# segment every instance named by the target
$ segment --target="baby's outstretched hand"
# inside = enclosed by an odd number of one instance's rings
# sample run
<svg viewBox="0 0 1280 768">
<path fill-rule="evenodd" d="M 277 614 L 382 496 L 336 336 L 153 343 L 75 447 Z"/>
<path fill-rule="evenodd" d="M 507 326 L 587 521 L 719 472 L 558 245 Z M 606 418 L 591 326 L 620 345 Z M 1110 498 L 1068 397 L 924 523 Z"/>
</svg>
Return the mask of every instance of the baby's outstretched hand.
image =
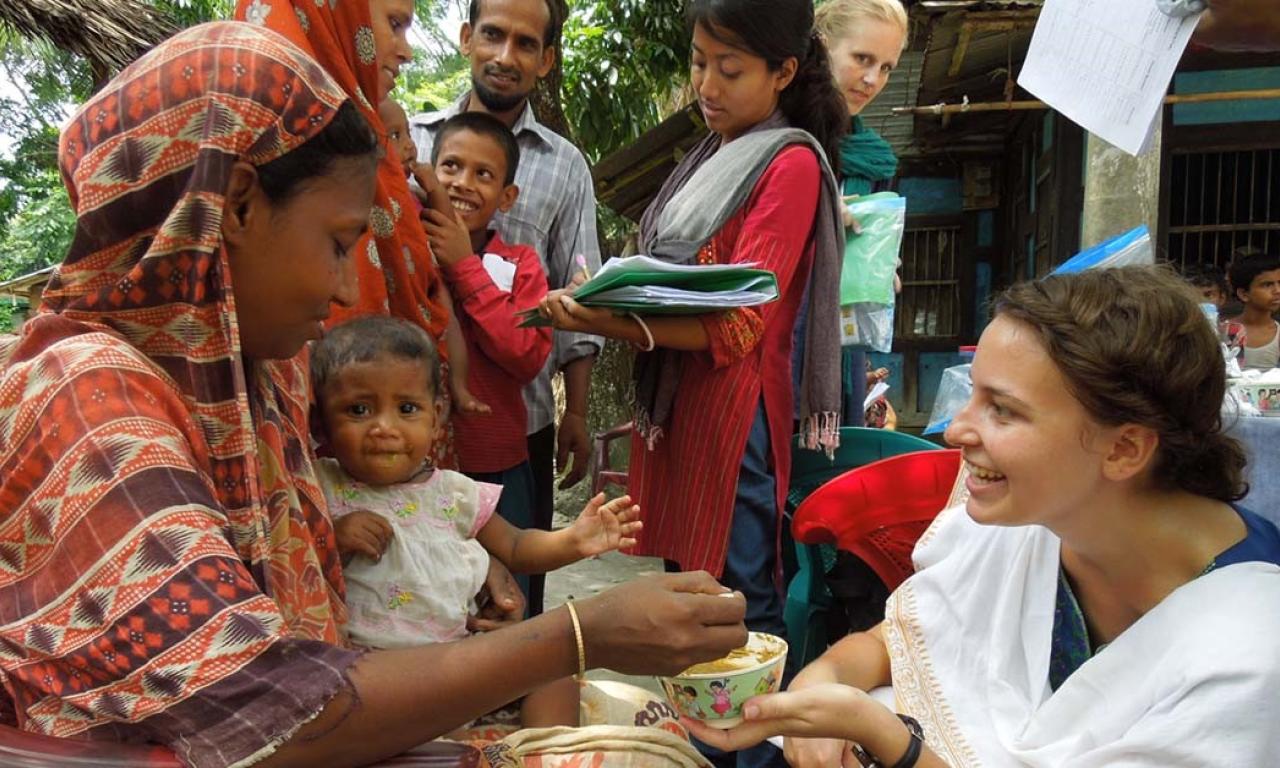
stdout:
<svg viewBox="0 0 1280 768">
<path fill-rule="evenodd" d="M 339 553 L 344 565 L 356 554 L 362 554 L 377 563 L 385 552 L 394 533 L 390 523 L 380 516 L 368 511 L 358 510 L 337 518 L 334 523 L 336 541 Z"/>
<path fill-rule="evenodd" d="M 639 519 L 639 507 L 632 504 L 631 498 L 625 495 L 606 503 L 605 496 L 602 492 L 590 500 L 571 528 L 581 557 L 592 557 L 612 550 L 633 548 L 636 544 L 636 536 L 644 526 Z"/>
</svg>

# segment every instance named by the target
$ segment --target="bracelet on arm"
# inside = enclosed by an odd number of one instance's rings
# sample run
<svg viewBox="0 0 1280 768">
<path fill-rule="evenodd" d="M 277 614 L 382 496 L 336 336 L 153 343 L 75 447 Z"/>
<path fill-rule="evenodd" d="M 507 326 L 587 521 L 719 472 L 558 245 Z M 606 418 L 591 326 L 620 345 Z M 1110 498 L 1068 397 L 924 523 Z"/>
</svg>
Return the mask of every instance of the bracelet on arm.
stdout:
<svg viewBox="0 0 1280 768">
<path fill-rule="evenodd" d="M 581 679 L 584 675 L 586 670 L 585 649 L 583 635 L 578 615 L 572 600 L 570 600 L 565 603 L 571 618 L 576 644 L 577 651 L 578 669 L 577 676 Z"/>
<path fill-rule="evenodd" d="M 632 318 L 640 327 L 644 333 L 646 338 L 646 346 L 642 347 L 637 344 L 635 346 L 642 351 L 647 352 L 653 351 L 656 347 L 655 339 L 651 331 L 645 322 L 638 315 L 633 312 L 627 312 L 628 316 Z"/>
<path fill-rule="evenodd" d="M 887 768 L 914 768 L 922 754 L 924 742 L 924 732 L 918 721 L 908 715 L 897 715 L 909 731 L 910 739 L 906 753 L 895 763 Z M 883 762 L 870 755 L 859 745 L 852 744 L 854 755 L 864 768 L 886 768 Z"/>
</svg>

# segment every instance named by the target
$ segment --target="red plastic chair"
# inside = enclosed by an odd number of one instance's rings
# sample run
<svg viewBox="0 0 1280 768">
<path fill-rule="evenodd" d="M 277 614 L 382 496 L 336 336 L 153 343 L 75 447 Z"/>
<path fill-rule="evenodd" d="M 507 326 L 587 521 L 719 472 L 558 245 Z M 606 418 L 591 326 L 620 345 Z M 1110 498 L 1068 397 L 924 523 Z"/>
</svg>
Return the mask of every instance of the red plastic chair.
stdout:
<svg viewBox="0 0 1280 768">
<path fill-rule="evenodd" d="M 793 538 L 806 544 L 833 543 L 840 549 L 852 553 L 868 564 L 891 591 L 914 572 L 910 555 L 919 537 L 946 504 L 960 468 L 961 454 L 960 450 L 936 450 L 904 454 L 876 462 L 847 472 L 826 483 L 807 497 L 795 511 L 792 527 Z"/>
<path fill-rule="evenodd" d="M 62 739 L 24 731 L 10 726 L 0 725 L 0 768 L 66 768 L 72 766 L 83 766 L 97 768 L 182 768 L 172 750 L 156 745 L 126 744 L 78 739 Z"/>
<path fill-rule="evenodd" d="M 599 494 L 607 485 L 616 485 L 625 490 L 628 484 L 628 470 L 624 468 L 616 469 L 611 465 L 609 444 L 616 440 L 629 437 L 632 431 L 633 423 L 627 422 L 605 432 L 594 434 L 592 441 L 592 453 L 590 462 L 592 481 L 592 496 Z"/>
<path fill-rule="evenodd" d="M 73 768 L 77 766 L 97 768 L 183 768 L 171 750 L 161 746 L 56 738 L 24 731 L 5 725 L 0 725 L 0 768 Z M 470 745 L 446 742 L 429 742 L 377 764 L 376 768 L 476 768 L 482 759 L 479 750 Z"/>
</svg>

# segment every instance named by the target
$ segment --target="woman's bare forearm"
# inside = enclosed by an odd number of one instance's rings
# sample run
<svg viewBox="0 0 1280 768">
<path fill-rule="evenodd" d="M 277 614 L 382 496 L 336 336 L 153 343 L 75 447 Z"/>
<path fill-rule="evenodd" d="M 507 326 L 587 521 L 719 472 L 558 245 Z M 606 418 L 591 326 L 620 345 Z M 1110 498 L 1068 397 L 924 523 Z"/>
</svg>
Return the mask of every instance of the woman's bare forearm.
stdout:
<svg viewBox="0 0 1280 768">
<path fill-rule="evenodd" d="M 257 765 L 269 768 L 300 766 L 361 766 L 389 757 L 437 737 L 507 703 L 544 684 L 577 672 L 576 646 L 568 613 L 562 608 L 499 631 L 470 637 L 463 641 L 404 649 L 369 652 L 350 671 L 352 690 L 338 693 L 314 720 L 300 728 L 275 754 Z"/>
<path fill-rule="evenodd" d="M 806 667 L 798 674 L 790 687 L 796 689 L 819 683 L 840 683 L 866 691 L 890 684 L 890 661 L 880 625 L 870 630 L 849 635 L 830 647 L 823 655 Z"/>
</svg>

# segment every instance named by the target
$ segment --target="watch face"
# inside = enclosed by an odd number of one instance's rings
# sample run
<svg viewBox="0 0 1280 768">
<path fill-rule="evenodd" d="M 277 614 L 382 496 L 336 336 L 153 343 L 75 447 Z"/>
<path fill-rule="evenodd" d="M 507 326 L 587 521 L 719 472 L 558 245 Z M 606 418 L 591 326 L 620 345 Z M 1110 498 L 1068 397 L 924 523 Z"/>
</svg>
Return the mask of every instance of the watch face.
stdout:
<svg viewBox="0 0 1280 768">
<path fill-rule="evenodd" d="M 922 726 L 916 719 L 910 716 L 899 714 L 900 720 L 905 724 L 912 735 L 922 740 L 925 738 Z"/>
</svg>

